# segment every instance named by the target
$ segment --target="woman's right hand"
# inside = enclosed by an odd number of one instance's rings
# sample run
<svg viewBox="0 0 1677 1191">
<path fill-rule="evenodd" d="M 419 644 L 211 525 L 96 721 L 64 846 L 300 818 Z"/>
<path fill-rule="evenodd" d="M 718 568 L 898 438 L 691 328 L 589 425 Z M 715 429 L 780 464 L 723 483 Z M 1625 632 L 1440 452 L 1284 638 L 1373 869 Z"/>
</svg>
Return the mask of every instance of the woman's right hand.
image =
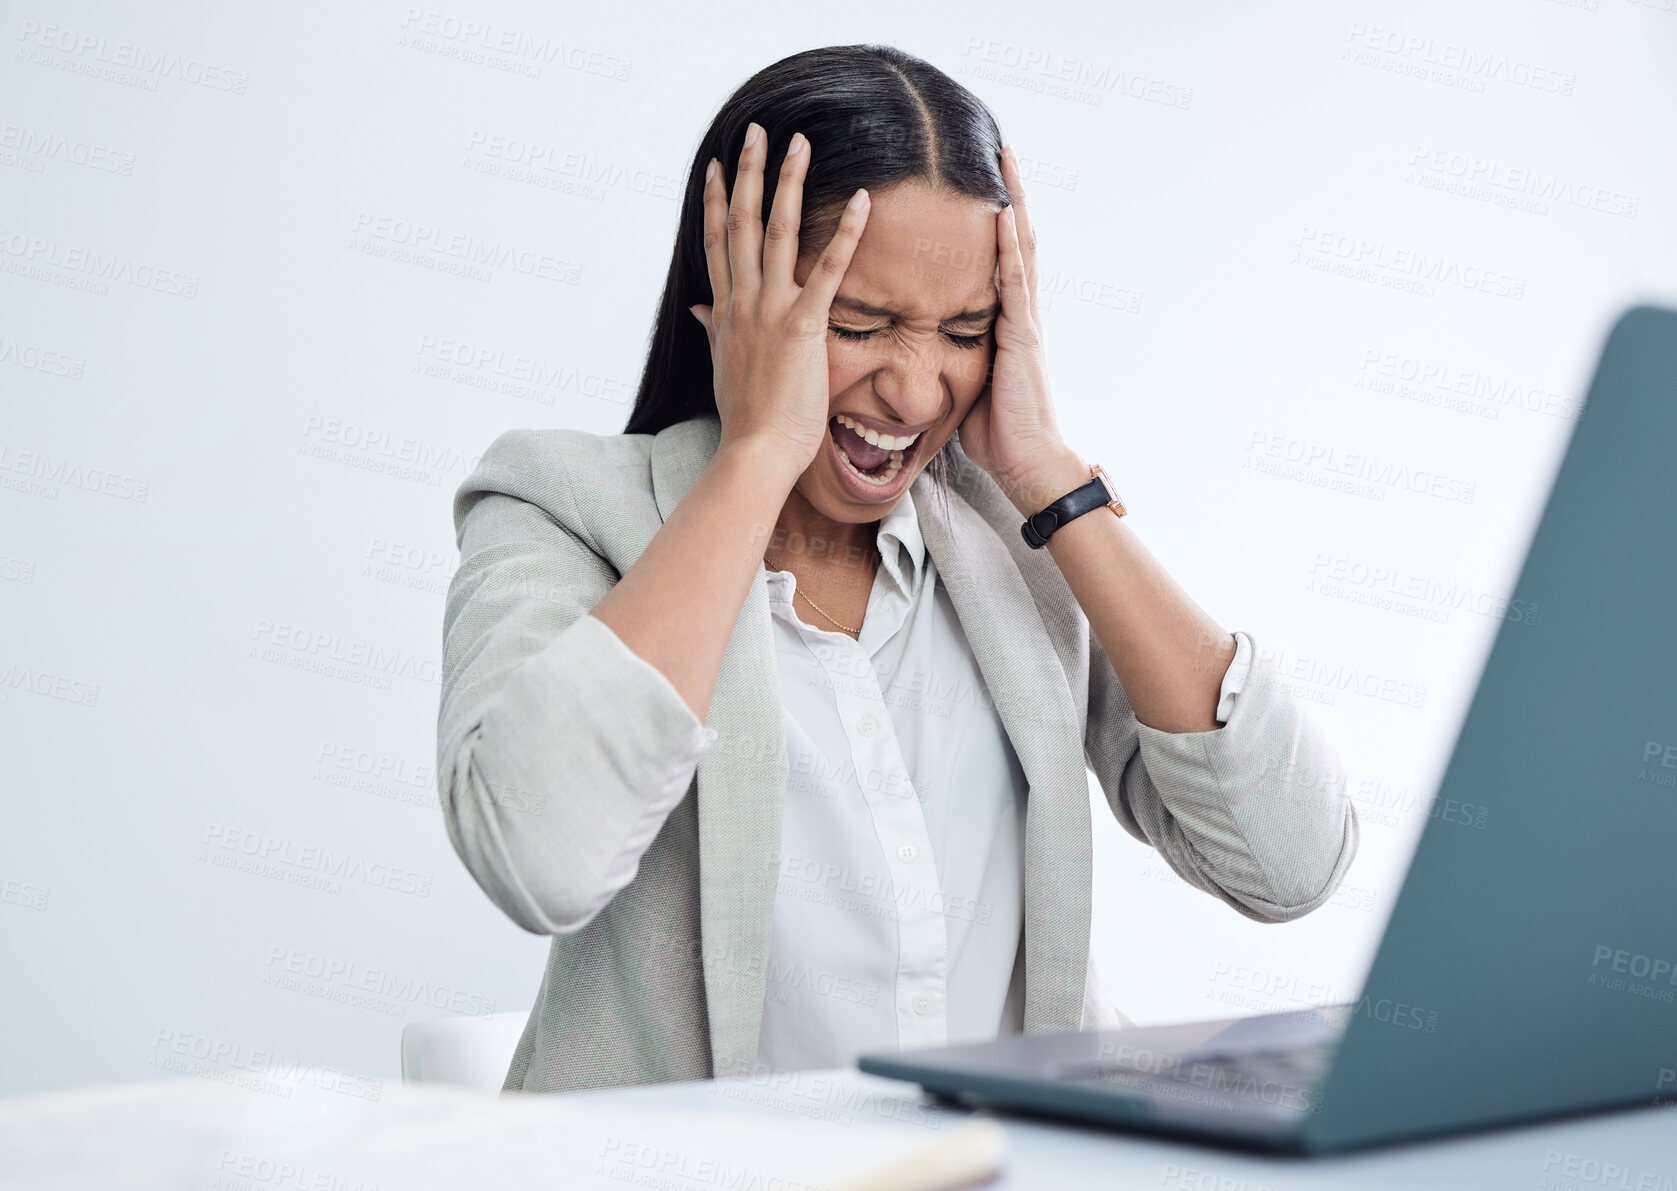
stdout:
<svg viewBox="0 0 1677 1191">
<path fill-rule="evenodd" d="M 843 211 L 838 227 L 801 287 L 795 281 L 803 186 L 811 152 L 803 134 L 795 133 L 787 150 L 766 230 L 760 213 L 768 138 L 761 126 L 751 123 L 741 154 L 731 200 L 725 190 L 720 163 L 711 160 L 704 188 L 704 242 L 714 303 L 690 308 L 709 336 L 722 447 L 738 443 L 765 444 L 767 458 L 787 460 L 790 485 L 809 466 L 827 436 L 830 401 L 826 342 L 830 307 L 866 222 L 869 198 L 860 189 Z"/>
</svg>

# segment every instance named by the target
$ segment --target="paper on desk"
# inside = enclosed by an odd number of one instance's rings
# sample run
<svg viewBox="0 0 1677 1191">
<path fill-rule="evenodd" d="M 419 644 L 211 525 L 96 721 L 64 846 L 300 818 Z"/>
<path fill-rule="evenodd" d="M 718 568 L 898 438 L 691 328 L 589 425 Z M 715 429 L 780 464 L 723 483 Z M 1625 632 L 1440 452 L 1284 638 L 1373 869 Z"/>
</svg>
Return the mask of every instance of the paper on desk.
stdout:
<svg viewBox="0 0 1677 1191">
<path fill-rule="evenodd" d="M 64 1092 L 0 1101 L 0 1187 L 77 1188 L 102 1185 L 218 1191 L 278 1191 L 322 1187 L 367 1191 L 540 1188 L 687 1191 L 936 1191 L 988 1181 L 999 1169 L 1006 1143 L 1000 1124 L 978 1117 L 940 1130 L 905 1124 L 847 1124 L 713 1108 L 634 1108 L 548 1096 L 491 1097 L 453 1088 L 402 1085 L 385 1087 L 376 1103 L 310 1087 L 287 1088 L 288 1097 L 195 1078 Z"/>
</svg>

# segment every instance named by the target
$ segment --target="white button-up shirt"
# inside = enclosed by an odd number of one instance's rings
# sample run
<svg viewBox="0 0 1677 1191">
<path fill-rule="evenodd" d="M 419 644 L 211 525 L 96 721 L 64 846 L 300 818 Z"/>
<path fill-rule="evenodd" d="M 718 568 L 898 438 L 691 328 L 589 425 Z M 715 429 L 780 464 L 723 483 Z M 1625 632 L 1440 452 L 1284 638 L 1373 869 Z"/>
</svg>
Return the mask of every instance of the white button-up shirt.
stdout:
<svg viewBox="0 0 1677 1191">
<path fill-rule="evenodd" d="M 848 1066 L 859 1053 L 991 1039 L 1023 1030 L 1023 842 L 1028 785 L 920 532 L 912 497 L 907 491 L 877 527 L 880 560 L 858 639 L 804 622 L 794 610 L 795 575 L 771 570 L 768 575 L 790 764 L 783 803 L 781 858 L 758 1061 L 773 1071 Z M 1237 655 L 1225 674 L 1216 715 L 1224 723 L 1251 663 L 1251 639 L 1237 632 Z"/>
</svg>

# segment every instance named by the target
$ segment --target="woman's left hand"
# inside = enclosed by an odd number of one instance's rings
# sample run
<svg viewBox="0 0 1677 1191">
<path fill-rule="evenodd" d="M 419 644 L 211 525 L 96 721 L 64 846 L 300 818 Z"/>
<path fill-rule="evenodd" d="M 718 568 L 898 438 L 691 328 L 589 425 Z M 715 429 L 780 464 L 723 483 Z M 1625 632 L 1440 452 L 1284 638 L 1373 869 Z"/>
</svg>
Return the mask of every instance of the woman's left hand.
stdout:
<svg viewBox="0 0 1677 1191">
<path fill-rule="evenodd" d="M 1017 157 L 1010 146 L 1002 154 L 1002 173 L 1013 202 L 997 214 L 997 272 L 1001 310 L 995 325 L 996 346 L 989 381 L 959 427 L 959 442 L 965 454 L 994 478 L 1016 505 L 1038 509 L 1063 493 L 1063 479 L 1074 456 L 1060 435 L 1051 404 L 1037 303 L 1037 272 L 1034 236 L 1025 204 Z M 1036 489 L 1051 489 L 1061 487 L 1041 499 Z"/>
</svg>

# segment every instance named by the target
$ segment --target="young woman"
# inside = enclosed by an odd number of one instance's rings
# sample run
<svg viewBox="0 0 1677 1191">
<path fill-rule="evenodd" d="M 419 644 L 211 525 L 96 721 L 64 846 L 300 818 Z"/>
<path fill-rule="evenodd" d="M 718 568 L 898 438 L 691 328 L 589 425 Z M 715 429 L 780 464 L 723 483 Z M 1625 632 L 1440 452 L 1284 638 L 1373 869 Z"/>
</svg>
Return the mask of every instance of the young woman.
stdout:
<svg viewBox="0 0 1677 1191">
<path fill-rule="evenodd" d="M 556 1090 L 843 1065 L 862 1052 L 1121 1023 L 1089 960 L 1091 853 L 1087 771 L 1093 769 L 1115 818 L 1189 882 L 1260 922 L 1296 919 L 1331 896 L 1356 851 L 1357 818 L 1336 784 L 1334 750 L 1245 634 L 1224 632 L 1156 564 L 1102 480 L 1061 435 L 1050 400 L 1037 305 L 1034 243 L 1017 160 L 981 101 L 930 64 L 886 46 L 808 50 L 765 68 L 731 96 L 698 146 L 641 389 L 624 433 L 512 430 L 493 442 L 453 505 L 462 560 L 447 597 L 438 749 L 441 796 L 452 845 L 486 893 L 525 930 L 553 936 L 549 964 L 505 1087 Z"/>
</svg>

